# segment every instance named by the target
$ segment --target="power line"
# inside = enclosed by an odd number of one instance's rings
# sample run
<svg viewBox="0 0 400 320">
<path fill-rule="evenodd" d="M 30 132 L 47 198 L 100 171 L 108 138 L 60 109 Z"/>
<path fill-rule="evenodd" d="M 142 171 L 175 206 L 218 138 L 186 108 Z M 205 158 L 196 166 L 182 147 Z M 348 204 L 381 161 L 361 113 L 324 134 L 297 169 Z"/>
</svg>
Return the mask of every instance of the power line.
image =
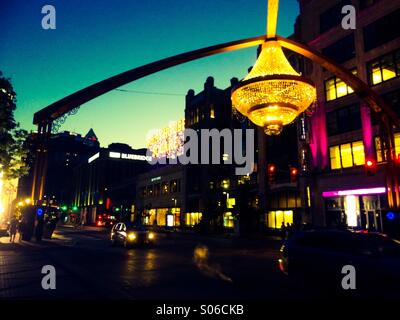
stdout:
<svg viewBox="0 0 400 320">
<path fill-rule="evenodd" d="M 174 96 L 185 96 L 185 94 L 173 93 L 158 92 L 142 91 L 137 90 L 121 89 L 113 89 L 115 90 L 123 92 L 137 93 L 140 94 L 157 95 Z"/>
</svg>

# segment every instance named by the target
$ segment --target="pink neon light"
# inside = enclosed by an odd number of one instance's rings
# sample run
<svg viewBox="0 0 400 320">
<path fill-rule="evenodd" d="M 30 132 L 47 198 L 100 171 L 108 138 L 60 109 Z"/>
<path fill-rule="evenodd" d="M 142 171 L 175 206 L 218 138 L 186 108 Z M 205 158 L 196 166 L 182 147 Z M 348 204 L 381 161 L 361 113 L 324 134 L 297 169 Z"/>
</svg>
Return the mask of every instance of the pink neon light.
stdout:
<svg viewBox="0 0 400 320">
<path fill-rule="evenodd" d="M 375 188 L 371 188 L 357 189 L 351 190 L 331 191 L 327 191 L 322 193 L 322 196 L 325 197 L 346 196 L 347 195 L 362 195 L 377 194 L 381 194 L 386 192 L 386 188 L 384 187 L 377 187 Z"/>
</svg>

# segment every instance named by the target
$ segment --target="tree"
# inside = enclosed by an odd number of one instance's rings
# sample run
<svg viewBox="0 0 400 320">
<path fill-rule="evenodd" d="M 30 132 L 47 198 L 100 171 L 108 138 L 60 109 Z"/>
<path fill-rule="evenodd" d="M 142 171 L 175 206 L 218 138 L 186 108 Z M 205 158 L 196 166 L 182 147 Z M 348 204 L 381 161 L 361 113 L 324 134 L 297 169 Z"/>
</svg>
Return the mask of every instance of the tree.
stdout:
<svg viewBox="0 0 400 320">
<path fill-rule="evenodd" d="M 28 151 L 25 142 L 28 134 L 26 130 L 20 129 L 19 124 L 15 121 L 14 114 L 16 107 L 16 94 L 9 79 L 4 77 L 0 70 L 0 161 L 1 169 L 3 172 L 3 177 L 5 181 L 11 181 L 27 174 L 29 169 L 29 167 L 25 160 Z"/>
</svg>

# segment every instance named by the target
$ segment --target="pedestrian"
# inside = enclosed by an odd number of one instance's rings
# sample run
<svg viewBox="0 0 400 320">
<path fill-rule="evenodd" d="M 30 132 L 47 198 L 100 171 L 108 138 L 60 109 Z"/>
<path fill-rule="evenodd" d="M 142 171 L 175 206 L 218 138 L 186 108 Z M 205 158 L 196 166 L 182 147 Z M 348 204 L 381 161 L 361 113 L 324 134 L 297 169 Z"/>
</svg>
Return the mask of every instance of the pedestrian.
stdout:
<svg viewBox="0 0 400 320">
<path fill-rule="evenodd" d="M 20 244 L 22 240 L 23 228 L 23 221 L 21 220 L 22 221 L 18 221 L 17 229 L 18 237 L 18 241 Z"/>
<path fill-rule="evenodd" d="M 288 223 L 286 225 L 286 239 L 287 239 L 291 236 L 292 232 L 292 225 Z"/>
<path fill-rule="evenodd" d="M 282 240 L 285 240 L 286 238 L 286 229 L 285 224 L 286 223 L 282 222 L 281 227 L 281 236 Z"/>
<path fill-rule="evenodd" d="M 12 243 L 14 243 L 16 234 L 17 233 L 18 223 L 17 219 L 14 217 L 13 217 L 10 223 L 9 229 L 10 241 Z"/>
</svg>

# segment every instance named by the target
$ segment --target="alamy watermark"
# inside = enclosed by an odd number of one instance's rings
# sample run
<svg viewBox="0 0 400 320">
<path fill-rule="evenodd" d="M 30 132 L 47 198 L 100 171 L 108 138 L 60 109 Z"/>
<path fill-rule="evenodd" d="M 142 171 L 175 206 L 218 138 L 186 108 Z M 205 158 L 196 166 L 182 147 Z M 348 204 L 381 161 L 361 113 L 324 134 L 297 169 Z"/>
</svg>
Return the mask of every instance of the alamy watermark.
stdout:
<svg viewBox="0 0 400 320">
<path fill-rule="evenodd" d="M 255 151 L 254 144 L 254 129 L 233 129 L 235 130 L 225 129 L 221 130 L 215 129 L 206 129 L 196 130 L 188 128 L 183 131 L 184 141 L 182 154 L 167 158 L 167 157 L 158 158 L 154 157 L 150 149 L 147 150 L 148 162 L 151 164 L 181 164 L 185 165 L 190 164 L 236 164 L 235 175 L 244 175 L 251 174 L 254 170 L 254 157 Z"/>
<path fill-rule="evenodd" d="M 44 265 L 41 270 L 41 273 L 46 275 L 42 278 L 41 284 L 42 288 L 42 289 L 47 290 L 51 289 L 54 290 L 56 289 L 56 270 L 54 266 L 50 265 Z"/>
</svg>

